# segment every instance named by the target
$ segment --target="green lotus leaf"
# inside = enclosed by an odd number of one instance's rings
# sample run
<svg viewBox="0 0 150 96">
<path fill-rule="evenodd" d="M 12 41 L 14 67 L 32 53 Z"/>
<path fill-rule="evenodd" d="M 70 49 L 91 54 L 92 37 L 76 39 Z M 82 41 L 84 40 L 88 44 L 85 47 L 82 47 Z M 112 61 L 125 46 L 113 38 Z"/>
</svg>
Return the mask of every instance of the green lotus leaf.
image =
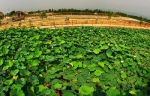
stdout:
<svg viewBox="0 0 150 96">
<path fill-rule="evenodd" d="M 5 66 L 4 65 L 3 70 L 7 70 L 9 67 L 10 66 Z"/>
<path fill-rule="evenodd" d="M 41 51 L 37 48 L 35 51 L 35 57 L 39 57 L 42 53 L 42 51 Z"/>
<path fill-rule="evenodd" d="M 94 75 L 99 76 L 103 73 L 105 73 L 101 70 L 96 70 L 94 73 Z"/>
<path fill-rule="evenodd" d="M 55 60 L 55 57 L 53 56 L 46 56 L 45 59 L 45 61 L 50 61 L 51 62 Z"/>
<path fill-rule="evenodd" d="M 104 67 L 104 62 L 99 62 L 98 64 L 102 67 Z"/>
<path fill-rule="evenodd" d="M 65 63 L 69 63 L 70 59 L 69 61 L 69 58 L 65 57 L 64 59 L 63 57 L 63 62 Z"/>
<path fill-rule="evenodd" d="M 124 62 L 123 65 L 123 67 L 128 67 L 128 63 L 126 62 Z"/>
<path fill-rule="evenodd" d="M 13 66 L 13 62 L 11 60 L 7 60 L 6 63 L 6 64 L 3 68 L 3 70 L 7 70 L 9 68 Z"/>
<path fill-rule="evenodd" d="M 107 95 L 110 96 L 119 96 L 120 95 L 120 91 L 115 88 L 116 87 L 111 87 L 110 89 L 106 91 Z"/>
<path fill-rule="evenodd" d="M 109 48 L 106 52 L 106 54 L 109 58 L 113 58 L 112 53 L 112 52 Z"/>
<path fill-rule="evenodd" d="M 88 64 L 88 69 L 91 71 L 95 71 L 96 70 L 96 66 L 98 65 L 94 64 L 90 64 L 89 66 Z"/>
<path fill-rule="evenodd" d="M 102 51 L 99 49 L 95 49 L 92 51 L 96 54 L 100 54 L 98 53 Z"/>
<path fill-rule="evenodd" d="M 98 63 L 101 59 L 101 57 L 97 56 L 93 56 L 92 62 L 94 63 Z"/>
<path fill-rule="evenodd" d="M 73 73 L 71 74 L 67 74 L 63 76 L 64 79 L 71 80 L 75 78 L 73 77 L 75 77 Z"/>
<path fill-rule="evenodd" d="M 126 78 L 127 78 L 126 73 L 122 73 L 121 76 L 123 79 Z"/>
<path fill-rule="evenodd" d="M 3 58 L 0 58 L 0 67 L 2 65 L 4 61 Z"/>
<path fill-rule="evenodd" d="M 101 46 L 107 42 L 104 41 L 100 41 L 99 45 Z"/>
<path fill-rule="evenodd" d="M 78 58 L 83 58 L 83 55 L 82 54 L 78 54 L 76 57 L 76 58 L 80 59 Z"/>
<path fill-rule="evenodd" d="M 74 61 L 75 62 L 71 62 L 70 65 L 73 66 L 74 69 L 77 69 L 78 67 L 82 67 L 82 62 L 78 62 Z"/>
<path fill-rule="evenodd" d="M 41 92 L 41 96 L 57 96 L 56 92 L 52 89 L 46 89 Z"/>
<path fill-rule="evenodd" d="M 57 89 L 61 89 L 62 88 L 62 84 L 56 83 L 55 85 L 54 83 L 54 88 Z"/>
<path fill-rule="evenodd" d="M 82 86 L 77 90 L 79 90 L 79 94 L 84 95 L 89 95 L 93 93 L 94 92 L 94 88 L 92 87 L 86 86 Z"/>
<path fill-rule="evenodd" d="M 25 61 L 25 58 L 23 56 L 19 56 L 18 61 L 20 62 Z"/>
<path fill-rule="evenodd" d="M 34 67 L 34 66 L 38 66 L 40 62 L 39 60 L 32 60 L 29 62 L 29 66 Z"/>
<path fill-rule="evenodd" d="M 0 96 L 6 96 L 4 92 L 0 92 Z"/>
<path fill-rule="evenodd" d="M 3 49 L 3 53 L 6 55 L 7 53 L 8 55 L 9 49 Z"/>
<path fill-rule="evenodd" d="M 14 66 L 13 65 L 13 62 L 11 60 L 7 60 L 7 61 L 6 65 L 10 67 Z"/>
<path fill-rule="evenodd" d="M 72 91 L 71 91 L 65 90 L 67 91 L 64 91 L 62 96 L 75 96 Z"/>
<path fill-rule="evenodd" d="M 19 72 L 21 76 L 29 76 L 30 74 L 31 73 L 27 70 L 25 69 L 21 69 L 23 70 L 19 70 L 21 71 Z"/>
<path fill-rule="evenodd" d="M 98 82 L 101 81 L 97 78 L 93 78 L 92 81 L 94 82 Z"/>
<path fill-rule="evenodd" d="M 11 89 L 21 89 L 23 86 L 20 84 L 13 84 L 11 87 Z"/>
<path fill-rule="evenodd" d="M 61 52 L 59 48 L 56 48 L 55 51 L 56 53 L 60 53 Z"/>
<path fill-rule="evenodd" d="M 103 45 L 103 47 L 102 45 L 100 49 L 102 50 L 105 50 L 109 48 L 107 45 Z"/>
<path fill-rule="evenodd" d="M 5 81 L 4 84 L 6 85 L 10 85 L 15 81 L 13 79 L 9 79 Z"/>
<path fill-rule="evenodd" d="M 49 88 L 43 85 L 38 85 L 38 92 L 40 92 L 47 89 Z"/>
<path fill-rule="evenodd" d="M 53 79 L 51 82 L 52 85 L 58 84 L 62 83 L 62 81 L 58 79 Z"/>
<path fill-rule="evenodd" d="M 39 39 L 40 37 L 40 35 L 35 35 L 34 37 L 35 39 Z"/>
<path fill-rule="evenodd" d="M 13 70 L 9 73 L 13 76 L 17 75 L 17 74 L 19 71 L 19 69 L 14 69 L 16 70 Z"/>
<path fill-rule="evenodd" d="M 34 86 L 39 84 L 39 80 L 37 76 L 35 75 L 31 75 L 30 77 L 29 75 L 28 82 L 29 82 Z"/>
<path fill-rule="evenodd" d="M 87 64 L 83 64 L 83 68 L 86 68 L 87 66 Z"/>
<path fill-rule="evenodd" d="M 62 39 L 59 44 L 60 44 L 60 45 L 65 43 L 64 39 L 63 41 Z"/>
<path fill-rule="evenodd" d="M 25 96 L 24 92 L 20 89 L 12 89 L 10 92 L 10 96 Z"/>
<path fill-rule="evenodd" d="M 33 52 L 31 55 L 31 53 L 25 57 L 27 58 L 25 59 L 32 59 L 34 55 L 33 56 Z"/>
</svg>

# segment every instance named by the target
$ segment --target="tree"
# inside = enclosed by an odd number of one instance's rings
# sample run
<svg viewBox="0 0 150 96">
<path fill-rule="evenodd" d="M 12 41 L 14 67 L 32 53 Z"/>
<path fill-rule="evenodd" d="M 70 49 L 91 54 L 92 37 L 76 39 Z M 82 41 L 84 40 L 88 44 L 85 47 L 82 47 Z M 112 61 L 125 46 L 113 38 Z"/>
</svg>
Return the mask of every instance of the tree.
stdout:
<svg viewBox="0 0 150 96">
<path fill-rule="evenodd" d="M 51 8 L 51 12 L 54 12 L 53 8 L 52 10 Z"/>
<path fill-rule="evenodd" d="M 18 27 L 21 27 L 22 23 L 21 20 L 18 25 Z"/>
<path fill-rule="evenodd" d="M 0 20 L 3 19 L 3 16 L 0 16 Z"/>
<path fill-rule="evenodd" d="M 15 13 L 15 11 L 11 11 L 9 14 L 9 16 L 13 16 Z"/>
<path fill-rule="evenodd" d="M 69 22 L 69 17 L 66 17 L 65 20 L 66 24 L 70 23 Z"/>
<path fill-rule="evenodd" d="M 35 11 L 38 13 L 40 13 L 40 10 L 37 10 L 39 11 Z"/>
<path fill-rule="evenodd" d="M 34 11 L 30 11 L 30 12 L 27 13 L 29 14 L 34 14 Z"/>
<path fill-rule="evenodd" d="M 0 27 L 2 25 L 2 21 L 0 19 Z"/>
<path fill-rule="evenodd" d="M 112 15 L 113 17 L 113 12 L 112 11 L 108 11 L 107 13 L 108 15 L 108 19 L 111 19 Z"/>
<path fill-rule="evenodd" d="M 96 18 L 95 21 L 96 25 L 98 22 L 98 18 Z"/>
<path fill-rule="evenodd" d="M 143 24 L 144 19 L 141 17 L 140 21 L 140 25 Z"/>
<path fill-rule="evenodd" d="M 31 25 L 32 21 L 29 19 L 29 22 L 28 20 L 30 27 L 32 24 Z"/>
<path fill-rule="evenodd" d="M 49 12 L 52 12 L 51 8 L 50 10 L 49 8 Z"/>
<path fill-rule="evenodd" d="M 46 12 L 42 12 L 40 16 L 41 19 L 42 17 L 42 19 L 47 17 Z"/>
<path fill-rule="evenodd" d="M 98 9 L 94 9 L 96 10 L 93 10 L 93 12 L 98 12 Z"/>
<path fill-rule="evenodd" d="M 11 21 L 15 21 L 14 15 L 11 19 L 13 20 Z"/>
</svg>

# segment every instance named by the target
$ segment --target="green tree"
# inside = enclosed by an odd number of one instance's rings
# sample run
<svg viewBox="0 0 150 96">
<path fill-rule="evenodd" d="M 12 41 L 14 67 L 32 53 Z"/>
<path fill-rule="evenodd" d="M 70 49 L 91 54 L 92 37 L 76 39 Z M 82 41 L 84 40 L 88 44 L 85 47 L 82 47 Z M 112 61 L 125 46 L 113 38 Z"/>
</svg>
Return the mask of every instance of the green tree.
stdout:
<svg viewBox="0 0 150 96">
<path fill-rule="evenodd" d="M 52 12 L 51 8 L 50 10 L 49 8 L 49 12 Z"/>
<path fill-rule="evenodd" d="M 4 16 L 0 16 L 0 20 L 4 18 Z"/>
<path fill-rule="evenodd" d="M 95 21 L 95 23 L 98 23 L 98 18 L 96 18 Z"/>
<path fill-rule="evenodd" d="M 11 11 L 9 14 L 9 16 L 13 16 L 15 13 L 15 11 Z"/>
<path fill-rule="evenodd" d="M 18 25 L 18 27 L 21 27 L 22 23 L 21 20 Z"/>
<path fill-rule="evenodd" d="M 34 14 L 34 11 L 30 11 L 30 12 L 27 13 L 29 14 Z"/>
<path fill-rule="evenodd" d="M 65 20 L 66 24 L 70 23 L 69 22 L 69 17 L 66 17 Z"/>
<path fill-rule="evenodd" d="M 29 22 L 28 20 L 30 27 L 32 24 L 32 22 L 29 18 Z"/>
<path fill-rule="evenodd" d="M 0 19 L 0 27 L 2 25 L 2 21 Z"/>
<path fill-rule="evenodd" d="M 141 17 L 140 21 L 140 25 L 143 24 L 144 19 Z"/>
<path fill-rule="evenodd" d="M 108 11 L 107 13 L 108 17 L 108 19 L 111 19 L 112 15 L 113 17 L 113 12 L 112 11 Z"/>
<path fill-rule="evenodd" d="M 15 18 L 14 17 L 10 18 L 13 20 L 11 21 L 15 21 Z"/>
<path fill-rule="evenodd" d="M 42 17 L 42 19 L 47 17 L 46 12 L 42 12 L 40 16 L 41 19 Z"/>
</svg>

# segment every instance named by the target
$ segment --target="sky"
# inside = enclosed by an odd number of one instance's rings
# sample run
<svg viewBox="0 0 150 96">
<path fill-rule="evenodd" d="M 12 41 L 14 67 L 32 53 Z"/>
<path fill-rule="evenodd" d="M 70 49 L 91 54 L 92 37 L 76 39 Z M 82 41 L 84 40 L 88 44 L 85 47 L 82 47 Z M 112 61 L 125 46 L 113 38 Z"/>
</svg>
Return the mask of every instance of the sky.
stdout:
<svg viewBox="0 0 150 96">
<path fill-rule="evenodd" d="M 123 12 L 128 14 L 140 16 L 145 17 L 150 19 L 150 0 L 0 0 L 0 11 L 4 13 L 5 15 L 7 12 L 11 12 L 13 10 L 18 11 L 16 10 L 31 11 L 51 9 L 67 8 L 84 9 L 99 9 L 107 11 L 110 10 L 116 12 Z"/>
</svg>

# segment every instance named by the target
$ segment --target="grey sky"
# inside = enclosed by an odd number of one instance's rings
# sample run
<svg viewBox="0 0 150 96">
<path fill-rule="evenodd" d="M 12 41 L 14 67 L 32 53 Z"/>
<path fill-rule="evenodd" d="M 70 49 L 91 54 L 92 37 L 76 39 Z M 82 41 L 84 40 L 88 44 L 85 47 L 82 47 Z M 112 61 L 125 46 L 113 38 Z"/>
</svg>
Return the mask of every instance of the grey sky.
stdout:
<svg viewBox="0 0 150 96">
<path fill-rule="evenodd" d="M 107 10 L 118 11 L 127 13 L 136 15 L 150 18 L 150 0 L 0 0 L 0 11 L 4 12 L 5 13 L 9 12 L 13 10 L 20 10 L 29 11 L 36 10 L 49 9 L 54 8 L 52 9 L 65 8 L 69 8 L 84 9 L 88 8 L 89 9 L 98 9 Z"/>
</svg>

